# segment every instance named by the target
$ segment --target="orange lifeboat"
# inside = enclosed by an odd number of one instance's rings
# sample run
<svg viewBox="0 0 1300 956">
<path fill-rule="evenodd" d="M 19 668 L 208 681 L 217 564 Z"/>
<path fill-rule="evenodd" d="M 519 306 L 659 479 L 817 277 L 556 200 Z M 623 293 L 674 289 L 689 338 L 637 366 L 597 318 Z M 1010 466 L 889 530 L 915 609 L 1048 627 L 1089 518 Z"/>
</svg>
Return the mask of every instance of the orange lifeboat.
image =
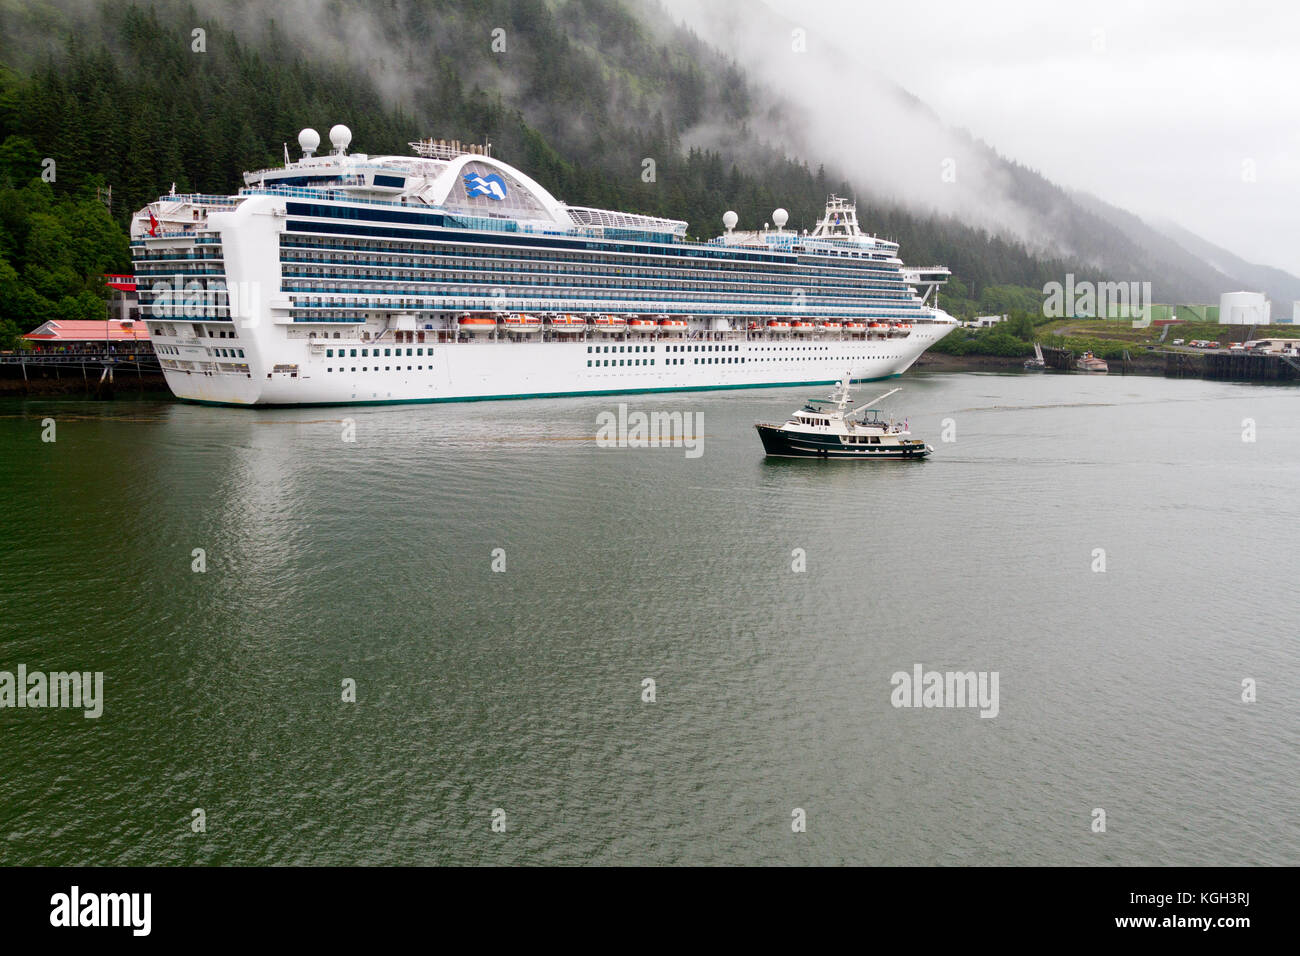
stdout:
<svg viewBox="0 0 1300 956">
<path fill-rule="evenodd" d="M 537 316 L 519 313 L 514 313 L 506 316 L 503 324 L 507 331 L 530 333 L 539 331 L 541 327 L 541 321 Z"/>
<path fill-rule="evenodd" d="M 681 332 L 686 330 L 688 326 L 687 321 L 683 319 L 663 318 L 658 323 L 660 329 L 666 331 Z"/>
<path fill-rule="evenodd" d="M 810 321 L 804 320 L 795 320 L 790 326 L 795 333 L 804 334 L 812 333 L 815 328 L 814 324 Z"/>
<path fill-rule="evenodd" d="M 845 330 L 851 332 L 861 332 L 866 331 L 867 326 L 864 323 L 855 321 L 847 321 L 844 325 Z"/>
<path fill-rule="evenodd" d="M 774 319 L 766 322 L 767 330 L 779 332 L 786 332 L 790 330 L 790 323 L 784 320 Z"/>
<path fill-rule="evenodd" d="M 638 332 L 652 332 L 656 330 L 657 326 L 654 319 L 638 317 L 634 317 L 627 321 L 628 330 Z"/>
<path fill-rule="evenodd" d="M 889 329 L 888 323 L 874 322 L 869 323 L 868 328 L 873 331 L 883 331 Z"/>
<path fill-rule="evenodd" d="M 580 316 L 568 314 L 559 314 L 550 316 L 549 323 L 554 332 L 580 332 L 586 329 L 586 320 Z"/>
<path fill-rule="evenodd" d="M 595 317 L 593 324 L 598 330 L 607 331 L 621 331 L 625 329 L 626 325 L 626 320 L 623 316 L 604 314 Z"/>
<path fill-rule="evenodd" d="M 838 321 L 824 321 L 821 325 L 821 327 L 824 331 L 833 332 L 841 331 L 842 323 Z"/>
<path fill-rule="evenodd" d="M 476 315 L 469 313 L 463 313 L 457 318 L 457 323 L 460 330 L 471 334 L 483 334 L 495 332 L 497 325 L 497 321 L 494 317 L 485 315 Z"/>
</svg>

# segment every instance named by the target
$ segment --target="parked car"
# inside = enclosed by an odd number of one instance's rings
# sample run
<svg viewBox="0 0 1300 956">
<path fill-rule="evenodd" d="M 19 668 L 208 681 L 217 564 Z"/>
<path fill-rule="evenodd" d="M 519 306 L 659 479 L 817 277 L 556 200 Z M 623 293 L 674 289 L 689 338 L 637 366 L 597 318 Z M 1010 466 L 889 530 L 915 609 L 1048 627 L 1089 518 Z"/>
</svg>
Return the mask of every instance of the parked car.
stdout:
<svg viewBox="0 0 1300 956">
<path fill-rule="evenodd" d="M 1185 344 L 1183 338 L 1173 339 L 1172 345 L 1176 346 L 1181 346 Z"/>
</svg>

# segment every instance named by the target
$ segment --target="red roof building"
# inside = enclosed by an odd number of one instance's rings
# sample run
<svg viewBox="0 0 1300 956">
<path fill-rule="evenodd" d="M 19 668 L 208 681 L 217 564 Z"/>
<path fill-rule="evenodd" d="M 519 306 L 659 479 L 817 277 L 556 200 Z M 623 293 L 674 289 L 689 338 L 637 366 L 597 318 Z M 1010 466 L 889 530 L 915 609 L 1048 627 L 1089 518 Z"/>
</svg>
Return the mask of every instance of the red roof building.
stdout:
<svg viewBox="0 0 1300 956">
<path fill-rule="evenodd" d="M 118 344 L 150 343 L 146 325 L 143 321 L 117 320 L 104 321 L 76 320 L 49 320 L 23 337 L 27 340 L 42 345 Z"/>
</svg>

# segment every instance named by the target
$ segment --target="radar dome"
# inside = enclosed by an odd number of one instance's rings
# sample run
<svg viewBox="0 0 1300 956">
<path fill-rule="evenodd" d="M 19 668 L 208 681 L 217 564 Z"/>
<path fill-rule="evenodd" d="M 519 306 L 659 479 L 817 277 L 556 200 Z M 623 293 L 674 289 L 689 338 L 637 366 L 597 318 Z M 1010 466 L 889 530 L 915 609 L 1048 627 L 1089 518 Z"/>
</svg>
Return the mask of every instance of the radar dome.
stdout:
<svg viewBox="0 0 1300 956">
<path fill-rule="evenodd" d="M 311 156 L 320 144 L 320 136 L 313 128 L 304 128 L 298 135 L 298 142 L 305 156 Z"/>
<path fill-rule="evenodd" d="M 350 129 L 344 125 L 340 124 L 332 127 L 329 134 L 331 143 L 339 153 L 345 152 L 350 143 L 352 136 Z"/>
<path fill-rule="evenodd" d="M 783 208 L 777 208 L 772 215 L 772 220 L 778 230 L 783 228 L 788 220 L 788 212 Z"/>
<path fill-rule="evenodd" d="M 734 211 L 728 210 L 723 215 L 722 220 L 725 227 L 729 230 L 733 229 L 738 222 L 738 215 Z"/>
</svg>

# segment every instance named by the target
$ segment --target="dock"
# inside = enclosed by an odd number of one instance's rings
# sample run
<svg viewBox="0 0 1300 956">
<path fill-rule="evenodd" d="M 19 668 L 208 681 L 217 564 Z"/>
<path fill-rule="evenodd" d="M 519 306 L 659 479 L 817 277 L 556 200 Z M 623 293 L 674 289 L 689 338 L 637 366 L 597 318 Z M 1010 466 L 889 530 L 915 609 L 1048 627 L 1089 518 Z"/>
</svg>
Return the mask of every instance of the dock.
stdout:
<svg viewBox="0 0 1300 956">
<path fill-rule="evenodd" d="M 1228 381 L 1300 382 L 1300 360 L 1291 356 L 1269 353 L 1218 350 L 1206 351 L 1176 350 L 1137 352 L 1135 356 L 1127 353 L 1122 358 L 1109 360 L 1111 373 L 1130 373 L 1162 374 L 1171 378 L 1199 378 Z M 1073 372 L 1079 353 L 1072 350 L 1042 346 L 1046 368 Z"/>
<path fill-rule="evenodd" d="M 17 351 L 0 355 L 0 394 L 19 395 L 64 394 L 89 394 L 109 399 L 119 389 L 146 391 L 167 388 L 157 356 L 150 350 L 135 352 L 106 352 L 102 350 L 72 350 L 60 352 Z"/>
<path fill-rule="evenodd" d="M 1194 357 L 1202 362 L 1202 377 L 1215 380 L 1248 381 L 1300 381 L 1300 361 L 1293 357 L 1279 354 L 1221 351 L 1215 350 Z M 1173 355 L 1167 357 L 1167 371 Z"/>
</svg>

